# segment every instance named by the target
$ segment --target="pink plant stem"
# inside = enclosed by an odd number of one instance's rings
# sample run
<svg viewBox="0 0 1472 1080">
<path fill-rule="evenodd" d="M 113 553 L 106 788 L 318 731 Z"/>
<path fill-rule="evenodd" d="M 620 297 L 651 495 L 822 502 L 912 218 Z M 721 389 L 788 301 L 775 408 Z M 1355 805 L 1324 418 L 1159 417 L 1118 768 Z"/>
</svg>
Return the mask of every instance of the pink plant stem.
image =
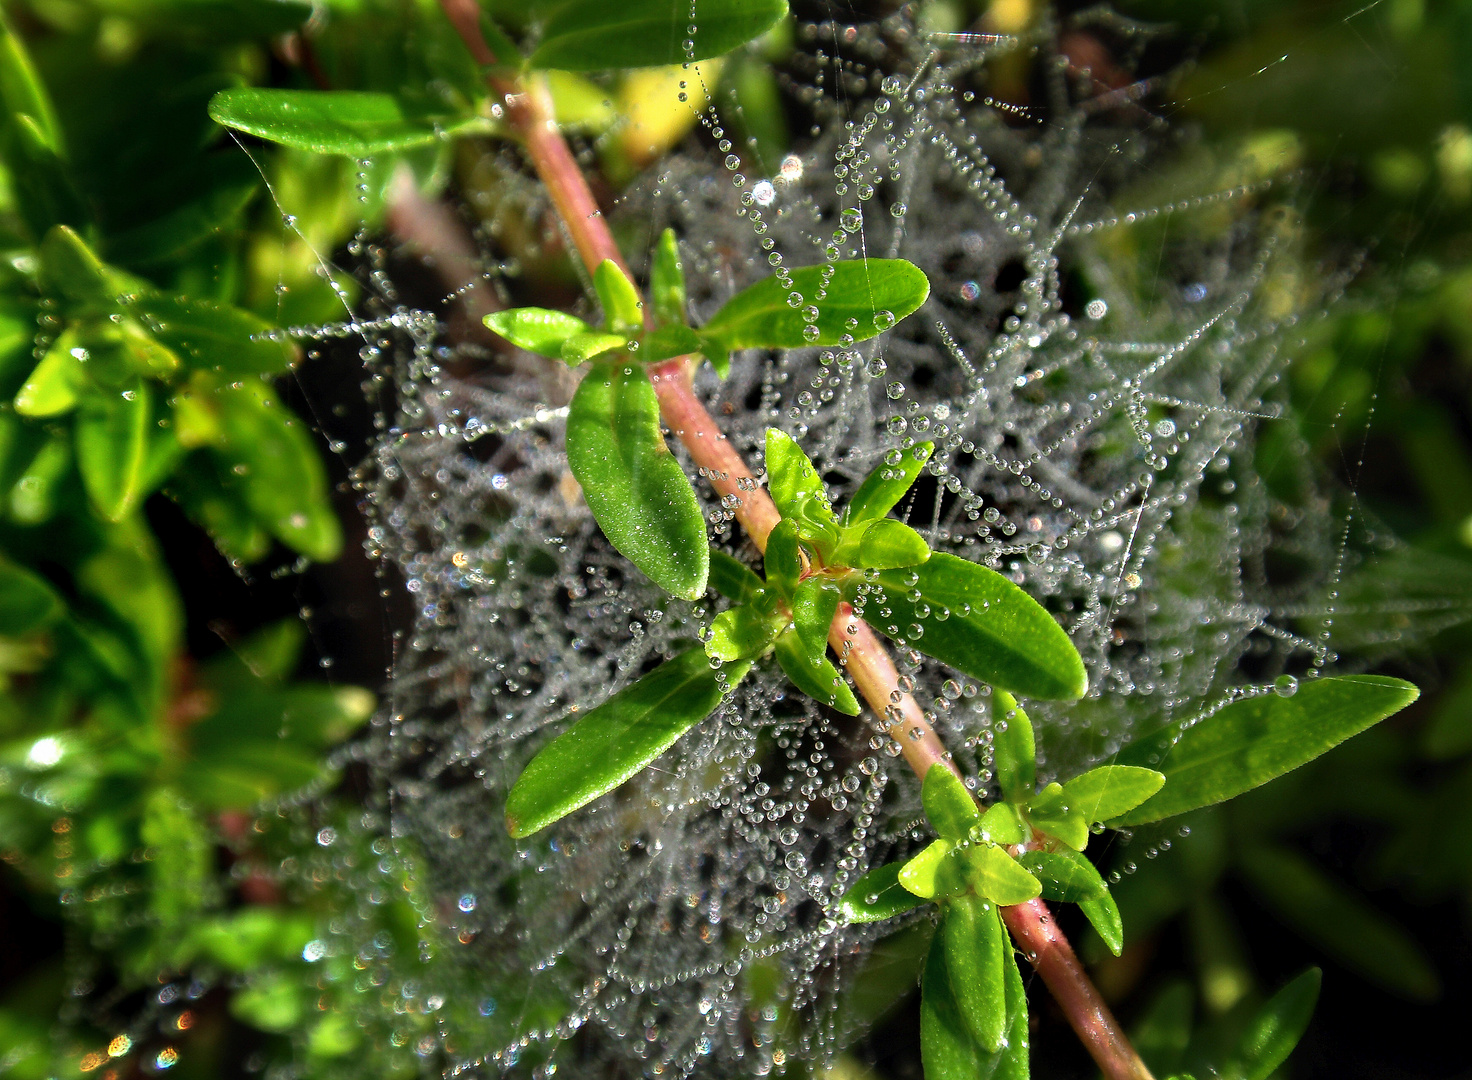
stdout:
<svg viewBox="0 0 1472 1080">
<path fill-rule="evenodd" d="M 1001 914 L 1014 939 L 1025 953 L 1102 1072 L 1110 1080 L 1153 1080 L 1152 1074 L 1133 1047 L 1082 966 L 1043 900 L 1036 899 L 1027 903 L 1001 908 Z"/>
<path fill-rule="evenodd" d="M 1016 942 L 1031 961 L 1108 1080 L 1152 1080 L 1150 1072 L 1136 1054 L 1042 901 L 1002 909 L 1004 918 Z M 509 122 L 518 133 L 583 262 L 590 272 L 606 258 L 628 271 L 602 213 L 555 122 L 545 84 L 535 78 L 529 86 L 513 85 L 493 74 L 487 78 L 492 88 L 503 96 Z M 768 534 L 781 518 L 775 504 L 692 390 L 689 357 L 654 365 L 650 372 L 665 420 L 721 497 L 736 496 L 735 517 L 763 552 Z M 889 717 L 892 706 L 900 711 L 898 742 L 907 762 L 921 779 L 937 762 L 955 771 L 954 763 L 913 697 L 899 688 L 897 669 L 870 627 L 842 603 L 828 638 L 867 701 L 879 717 Z M 441 0 L 442 6 L 476 59 L 487 66 L 495 61 L 481 35 L 476 0 Z"/>
</svg>

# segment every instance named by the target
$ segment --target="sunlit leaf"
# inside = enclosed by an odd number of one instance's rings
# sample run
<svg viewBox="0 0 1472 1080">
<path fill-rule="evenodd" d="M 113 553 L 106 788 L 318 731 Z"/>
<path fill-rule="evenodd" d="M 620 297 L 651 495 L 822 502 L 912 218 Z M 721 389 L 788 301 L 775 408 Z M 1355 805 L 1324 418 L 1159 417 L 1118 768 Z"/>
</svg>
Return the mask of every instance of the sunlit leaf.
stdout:
<svg viewBox="0 0 1472 1080">
<path fill-rule="evenodd" d="M 790 595 L 797 585 L 802 569 L 801 557 L 799 551 L 796 526 L 791 519 L 784 518 L 774 527 L 769 535 L 764 556 L 764 569 L 767 581 L 778 588 L 782 593 Z"/>
<path fill-rule="evenodd" d="M 60 415 L 75 407 L 78 400 L 78 390 L 86 384 L 86 370 L 78 354 L 81 350 L 80 337 L 75 328 L 68 328 L 55 341 L 32 372 L 14 399 L 14 405 L 17 412 L 24 416 L 41 417 Z"/>
<path fill-rule="evenodd" d="M 947 904 L 939 933 L 953 998 L 968 1029 L 984 1050 L 991 1054 L 999 1049 L 1007 1028 L 1005 968 L 1009 958 L 1010 945 L 994 904 L 975 896 L 962 896 Z"/>
<path fill-rule="evenodd" d="M 578 719 L 572 727 L 542 748 L 522 772 L 507 797 L 506 825 L 512 836 L 525 838 L 621 785 L 651 763 L 721 703 L 722 683 L 701 647 L 695 647 L 665 663 Z M 735 663 L 721 669 L 727 685 L 734 687 L 750 668 L 748 663 Z"/>
<path fill-rule="evenodd" d="M 972 795 L 951 769 L 937 762 L 929 768 L 922 785 L 922 802 L 927 819 L 939 835 L 947 840 L 962 841 L 970 838 L 972 830 L 981 823 L 982 816 Z"/>
<path fill-rule="evenodd" d="M 1087 820 L 1082 812 L 1070 805 L 1062 786 L 1056 783 L 1050 783 L 1027 803 L 1027 819 L 1033 827 L 1061 841 L 1078 852 L 1086 847 L 1089 834 Z"/>
<path fill-rule="evenodd" d="M 1036 792 L 1035 737 L 1031 720 L 1012 695 L 1002 690 L 994 691 L 992 699 L 992 742 L 994 758 L 994 771 L 1006 801 L 1020 803 L 1031 798 Z"/>
<path fill-rule="evenodd" d="M 981 826 L 983 838 L 995 844 L 1006 845 L 1022 844 L 1028 837 L 1029 833 L 1015 806 L 1008 802 L 1002 801 L 994 804 L 982 815 Z"/>
<path fill-rule="evenodd" d="M 752 659 L 758 656 L 769 647 L 782 627 L 783 620 L 761 612 L 753 605 L 748 604 L 731 608 L 721 613 L 712 621 L 710 637 L 705 646 L 706 655 L 725 661 Z"/>
<path fill-rule="evenodd" d="M 339 90 L 318 91 L 247 87 L 222 90 L 210 100 L 209 115 L 219 124 L 281 144 L 318 153 L 364 158 L 386 152 L 432 145 L 451 135 L 470 130 L 489 131 L 491 122 L 473 115 L 440 115 L 424 113 L 393 94 Z"/>
<path fill-rule="evenodd" d="M 683 325 L 686 321 L 686 286 L 677 238 L 673 229 L 666 228 L 662 233 L 654 249 L 650 274 L 650 296 L 656 318 L 666 324 Z"/>
<path fill-rule="evenodd" d="M 1064 850 L 1056 852 L 1028 851 L 1018 856 L 1019 863 L 1039 880 L 1042 886 L 1043 899 L 1071 903 L 1100 899 L 1108 894 L 1102 878 L 1089 860 L 1078 852 Z"/>
<path fill-rule="evenodd" d="M 766 466 L 770 493 L 784 519 L 790 519 L 796 524 L 799 534 L 809 535 L 810 526 L 827 527 L 835 523 L 830 504 L 816 468 L 794 439 L 777 428 L 768 428 L 766 436 Z"/>
<path fill-rule="evenodd" d="M 959 852 L 964 863 L 966 878 L 977 894 L 1003 906 L 1009 906 L 1026 902 L 1040 896 L 1041 883 L 1002 848 L 995 844 L 973 844 Z"/>
<path fill-rule="evenodd" d="M 972 1035 L 952 991 L 953 978 L 947 967 L 943 939 L 938 933 L 932 944 L 921 980 L 921 1054 L 926 1080 L 1028 1080 L 1028 1013 L 1025 990 L 1015 961 L 1008 955 L 1003 966 L 1005 1008 L 1007 1020 L 1005 1045 L 995 1053 L 988 1053 Z"/>
<path fill-rule="evenodd" d="M 618 265 L 609 259 L 605 259 L 593 272 L 593 281 L 604 314 L 606 327 L 611 331 L 636 332 L 643 326 L 642 308 L 637 289 Z"/>
<path fill-rule="evenodd" d="M 563 344 L 571 337 L 594 333 L 593 327 L 577 317 L 556 310 L 530 307 L 498 311 L 485 316 L 483 321 L 487 327 L 516 346 L 552 359 L 561 359 Z"/>
<path fill-rule="evenodd" d="M 889 863 L 868 872 L 859 878 L 840 898 L 839 909 L 849 923 L 861 923 L 881 921 L 909 911 L 925 902 L 903 887 L 899 881 L 900 863 Z"/>
<path fill-rule="evenodd" d="M 1079 698 L 1087 688 L 1087 674 L 1077 650 L 1054 618 L 1024 591 L 994 570 L 949 554 L 936 552 L 926 563 L 912 569 L 882 571 L 878 583 L 892 615 L 874 620 L 874 625 L 883 633 L 995 687 L 1023 695 L 1046 699 Z M 933 617 L 943 607 L 948 614 L 944 619 Z M 911 594 L 918 591 L 920 599 L 912 601 Z"/>
<path fill-rule="evenodd" d="M 1122 955 L 1124 940 L 1123 921 L 1116 900 L 1106 889 L 1105 895 L 1095 899 L 1079 901 L 1078 906 L 1113 955 L 1118 956 Z"/>
<path fill-rule="evenodd" d="M 795 629 L 810 657 L 825 655 L 829 630 L 841 599 L 841 592 L 838 587 L 826 581 L 820 576 L 814 576 L 800 583 L 792 594 L 791 609 Z"/>
<path fill-rule="evenodd" d="M 937 874 L 942 863 L 956 846 L 951 841 L 942 839 L 933 842 L 905 863 L 899 873 L 899 880 L 903 887 L 915 895 L 927 899 L 937 896 Z"/>
<path fill-rule="evenodd" d="M 647 363 L 700 352 L 701 348 L 701 340 L 694 330 L 682 325 L 667 325 L 651 332 L 642 339 L 638 353 L 638 359 Z"/>
<path fill-rule="evenodd" d="M 613 5 L 600 0 L 568 0 L 553 11 L 530 62 L 532 68 L 583 71 L 676 64 L 721 55 L 764 34 L 788 11 L 785 0 L 655 0 L 629 0 Z M 696 27 L 693 34 L 686 32 L 689 25 Z"/>
<path fill-rule="evenodd" d="M 855 566 L 867 569 L 894 569 L 921 564 L 930 557 L 930 550 L 924 538 L 911 527 L 893 519 L 882 519 L 872 523 L 862 534 Z"/>
<path fill-rule="evenodd" d="M 902 450 L 889 451 L 883 462 L 866 477 L 850 500 L 843 517 L 843 524 L 850 525 L 884 518 L 909 490 L 934 452 L 934 443 L 923 442 Z"/>
<path fill-rule="evenodd" d="M 1153 770 L 1133 766 L 1115 765 L 1104 765 L 1073 778 L 1063 785 L 1063 796 L 1069 807 L 1083 814 L 1086 821 L 1095 822 L 1110 820 L 1136 807 L 1155 794 L 1165 783 L 1165 776 Z"/>
<path fill-rule="evenodd" d="M 597 332 L 583 334 L 575 334 L 562 341 L 559 357 L 563 362 L 573 366 L 577 366 L 593 358 L 625 347 L 628 341 L 623 335 Z"/>
<path fill-rule="evenodd" d="M 831 661 L 822 652 L 815 656 L 809 653 L 795 630 L 790 630 L 777 639 L 775 653 L 782 670 L 799 690 L 816 700 L 850 716 L 859 715 L 859 705 L 851 690 Z"/>
<path fill-rule="evenodd" d="M 858 341 L 874 337 L 917 310 L 929 295 L 929 284 L 923 272 L 905 260 L 891 259 L 846 260 L 791 270 L 789 289 L 775 275 L 761 280 L 730 299 L 702 328 L 700 332 L 726 349 L 826 347 L 840 345 L 845 337 Z M 811 307 L 818 313 L 810 323 L 805 317 Z M 795 293 L 802 301 L 795 306 L 788 299 Z"/>
<path fill-rule="evenodd" d="M 645 370 L 637 364 L 598 362 L 582 380 L 572 400 L 566 426 L 568 463 L 596 520 L 613 546 L 663 589 L 685 599 L 697 599 L 706 589 L 709 561 L 704 518 L 692 487 L 661 433 L 657 398 Z"/>
<path fill-rule="evenodd" d="M 1182 731 L 1173 727 L 1140 738 L 1120 752 L 1118 762 L 1157 769 L 1167 777 L 1164 787 L 1145 803 L 1109 822 L 1115 825 L 1131 825 L 1154 821 L 1227 800 L 1300 766 L 1415 701 L 1420 691 L 1410 683 L 1382 676 L 1360 675 L 1318 678 L 1300 683 L 1292 697 L 1270 693 L 1233 702 Z"/>
</svg>

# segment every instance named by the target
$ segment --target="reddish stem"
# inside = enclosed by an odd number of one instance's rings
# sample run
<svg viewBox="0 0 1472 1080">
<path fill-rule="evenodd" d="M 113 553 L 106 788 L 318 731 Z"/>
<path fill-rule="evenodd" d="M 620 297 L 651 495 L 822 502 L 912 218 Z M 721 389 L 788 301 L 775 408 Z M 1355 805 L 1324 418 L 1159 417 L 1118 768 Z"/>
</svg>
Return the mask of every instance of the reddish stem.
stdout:
<svg viewBox="0 0 1472 1080">
<path fill-rule="evenodd" d="M 1004 918 L 1016 942 L 1032 962 L 1108 1080 L 1154 1080 L 1133 1049 L 1042 901 L 1002 909 Z M 628 270 L 589 187 L 556 126 L 544 82 L 535 79 L 529 87 L 511 86 L 493 74 L 488 81 L 504 97 L 509 123 L 522 136 L 525 148 L 589 272 L 607 258 Z M 768 534 L 781 518 L 775 504 L 692 390 L 689 358 L 678 358 L 650 368 L 663 418 L 722 497 L 735 496 L 735 517 L 763 552 Z M 937 762 L 955 771 L 953 762 L 913 697 L 899 688 L 897 668 L 873 632 L 845 602 L 830 629 L 829 642 L 843 661 L 875 714 L 886 719 L 898 708 L 898 743 L 908 763 L 921 779 Z M 490 53 L 479 32 L 479 11 L 473 0 L 440 0 L 443 7 L 476 57 Z"/>
<path fill-rule="evenodd" d="M 1001 908 L 1001 914 L 1012 935 L 1042 979 L 1105 1076 L 1113 1080 L 1153 1080 L 1152 1074 L 1133 1047 L 1085 971 L 1045 903 L 1037 899 L 1027 903 Z"/>
</svg>

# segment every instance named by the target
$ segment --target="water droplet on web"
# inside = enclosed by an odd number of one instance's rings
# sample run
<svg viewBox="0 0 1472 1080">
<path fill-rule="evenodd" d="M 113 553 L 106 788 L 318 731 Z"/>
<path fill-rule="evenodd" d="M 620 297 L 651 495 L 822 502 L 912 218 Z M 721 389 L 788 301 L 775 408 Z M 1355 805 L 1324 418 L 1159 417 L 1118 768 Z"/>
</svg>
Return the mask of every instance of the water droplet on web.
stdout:
<svg viewBox="0 0 1472 1080">
<path fill-rule="evenodd" d="M 1284 673 L 1275 679 L 1273 685 L 1273 692 L 1277 695 L 1285 698 L 1293 696 L 1297 692 L 1299 684 L 1296 677 Z"/>
</svg>

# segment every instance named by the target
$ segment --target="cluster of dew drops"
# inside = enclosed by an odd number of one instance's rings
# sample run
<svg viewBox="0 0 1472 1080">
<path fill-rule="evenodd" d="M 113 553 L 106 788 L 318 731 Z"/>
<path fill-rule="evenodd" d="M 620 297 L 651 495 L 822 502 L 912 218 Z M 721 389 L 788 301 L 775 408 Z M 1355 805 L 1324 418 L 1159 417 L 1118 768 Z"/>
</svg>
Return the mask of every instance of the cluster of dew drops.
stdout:
<svg viewBox="0 0 1472 1080">
<path fill-rule="evenodd" d="M 1129 109 L 1089 108 L 1098 87 L 1035 39 L 925 34 L 905 10 L 877 23 L 801 22 L 781 88 L 813 122 L 792 154 L 769 162 L 715 109 L 700 114 L 702 132 L 622 195 L 611 216 L 633 236 L 677 229 L 697 325 L 742 286 L 776 273 L 813 332 L 827 292 L 798 290 L 793 269 L 866 256 L 909 258 L 929 276 L 932 299 L 904 322 L 875 311 L 877 338 L 830 347 L 739 354 L 726 381 L 702 369 L 696 387 L 736 447 L 758 467 L 766 428 L 778 425 L 802 442 L 840 508 L 865 474 L 924 439 L 938 448 L 911 495 L 896 509 L 933 547 L 994 567 L 1044 603 L 1069 633 L 1088 665 L 1090 694 L 1078 704 L 1030 703 L 1045 779 L 1105 760 L 1133 734 L 1171 719 L 1191 721 L 1243 693 L 1288 693 L 1331 661 L 1329 625 L 1305 634 L 1301 614 L 1311 586 L 1270 586 L 1263 565 L 1268 545 L 1290 543 L 1323 582 L 1339 571 L 1343 526 L 1324 513 L 1283 515 L 1252 467 L 1254 433 L 1279 412 L 1277 385 L 1309 318 L 1253 302 L 1278 265 L 1272 198 L 1262 185 L 1186 193 L 1165 208 L 1112 202 L 1160 151 L 1155 126 Z M 434 1022 L 403 1044 L 429 1071 L 605 1075 L 611 1062 L 644 1075 L 766 1075 L 797 1058 L 827 1061 L 861 1033 L 842 995 L 889 926 L 844 926 L 836 900 L 861 873 L 927 842 L 915 781 L 897 759 L 898 709 L 852 721 L 797 694 L 770 663 L 730 687 L 716 712 L 631 783 L 536 836 L 513 842 L 502 824 L 506 792 L 530 757 L 573 718 L 704 635 L 720 603 L 675 601 L 647 582 L 603 540 L 568 472 L 562 444 L 567 384 L 538 362 L 469 363 L 429 317 L 402 310 L 344 332 L 366 335 L 372 392 L 389 401 L 372 454 L 354 476 L 370 513 L 369 554 L 406 588 L 415 612 L 369 738 L 348 751 L 375 777 L 382 812 L 363 817 L 413 873 L 440 944 L 400 990 Z M 925 631 L 964 612 L 929 610 L 895 648 L 902 690 L 915 696 L 978 794 L 990 791 L 994 717 L 987 688 L 923 657 Z M 1109 237 L 1160 219 L 1226 207 L 1219 237 L 1163 251 L 1149 296 Z M 988 65 L 1020 55 L 1039 68 L 1044 91 L 1026 108 L 986 97 Z M 683 457 L 704 503 L 712 544 L 760 568 L 733 511 Z M 512 272 L 496 246 L 509 214 L 538 209 L 531 189 L 483 218 L 490 279 Z M 860 612 L 879 625 L 890 613 L 865 591 Z M 1099 34 L 1133 32 L 1090 8 Z"/>
</svg>

